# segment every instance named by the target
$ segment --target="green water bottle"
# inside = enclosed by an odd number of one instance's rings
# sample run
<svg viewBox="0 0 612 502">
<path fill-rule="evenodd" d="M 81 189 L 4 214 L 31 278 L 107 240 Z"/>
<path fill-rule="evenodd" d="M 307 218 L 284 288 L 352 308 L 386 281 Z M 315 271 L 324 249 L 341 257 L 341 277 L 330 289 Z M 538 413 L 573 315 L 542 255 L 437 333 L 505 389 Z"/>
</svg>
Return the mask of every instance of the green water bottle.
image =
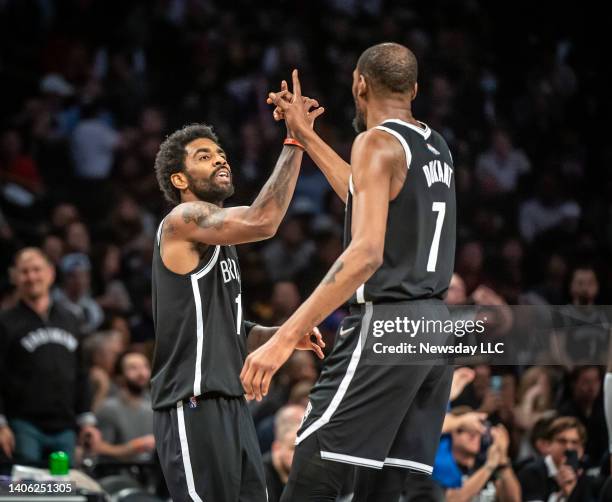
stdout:
<svg viewBox="0 0 612 502">
<path fill-rule="evenodd" d="M 49 469 L 51 475 L 67 475 L 69 471 L 69 455 L 62 451 L 57 451 L 49 454 Z"/>
</svg>

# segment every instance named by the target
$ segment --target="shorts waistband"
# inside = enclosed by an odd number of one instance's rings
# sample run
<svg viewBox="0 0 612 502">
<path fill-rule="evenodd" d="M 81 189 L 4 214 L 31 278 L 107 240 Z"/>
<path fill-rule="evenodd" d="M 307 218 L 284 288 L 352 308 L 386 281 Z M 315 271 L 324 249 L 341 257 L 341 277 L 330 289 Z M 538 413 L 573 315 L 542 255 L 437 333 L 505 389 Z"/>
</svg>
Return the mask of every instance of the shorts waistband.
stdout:
<svg viewBox="0 0 612 502">
<path fill-rule="evenodd" d="M 225 399 L 230 400 L 241 399 L 245 396 L 232 396 L 224 394 L 220 392 L 210 391 L 212 392 L 206 392 L 198 396 L 193 396 L 182 400 L 182 404 L 188 404 L 193 401 L 198 402 L 211 399 Z"/>
<path fill-rule="evenodd" d="M 355 303 L 349 305 L 349 311 L 350 315 L 354 315 L 358 314 L 363 313 L 366 303 L 371 303 L 374 307 L 379 306 L 395 306 L 399 307 L 404 306 L 412 306 L 420 304 L 444 304 L 443 300 L 439 298 L 419 298 L 412 300 L 406 300 L 394 302 L 368 302 L 360 304 L 353 304 Z"/>
</svg>

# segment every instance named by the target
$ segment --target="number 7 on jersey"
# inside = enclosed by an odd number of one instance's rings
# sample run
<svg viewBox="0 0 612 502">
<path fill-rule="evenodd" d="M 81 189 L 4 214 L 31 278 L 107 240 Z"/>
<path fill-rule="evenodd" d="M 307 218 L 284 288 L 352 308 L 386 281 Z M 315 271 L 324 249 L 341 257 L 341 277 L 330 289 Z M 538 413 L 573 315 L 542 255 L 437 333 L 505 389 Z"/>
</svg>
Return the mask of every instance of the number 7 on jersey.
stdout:
<svg viewBox="0 0 612 502">
<path fill-rule="evenodd" d="M 441 231 L 445 215 L 446 207 L 446 202 L 433 202 L 432 207 L 432 211 L 438 213 L 437 216 L 435 230 L 429 254 L 427 266 L 427 272 L 435 272 L 436 269 Z"/>
</svg>

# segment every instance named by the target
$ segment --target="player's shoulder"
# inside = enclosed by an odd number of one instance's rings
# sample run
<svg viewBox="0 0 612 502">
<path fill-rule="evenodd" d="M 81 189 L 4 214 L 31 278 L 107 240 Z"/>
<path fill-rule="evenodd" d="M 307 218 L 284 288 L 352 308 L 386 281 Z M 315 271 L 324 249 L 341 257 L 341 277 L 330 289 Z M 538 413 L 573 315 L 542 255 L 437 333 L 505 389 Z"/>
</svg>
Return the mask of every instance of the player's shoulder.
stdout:
<svg viewBox="0 0 612 502">
<path fill-rule="evenodd" d="M 360 156 L 364 155 L 368 156 L 374 154 L 381 160 L 394 160 L 399 154 L 403 154 L 402 147 L 394 137 L 383 131 L 376 128 L 372 128 L 359 134 L 354 141 L 352 153 Z"/>
<path fill-rule="evenodd" d="M 187 202 L 183 202 L 175 206 L 164 219 L 164 232 L 166 231 L 166 227 L 174 226 L 175 228 L 193 223 L 198 224 L 222 209 L 211 203 L 203 201 L 189 201 Z"/>
</svg>

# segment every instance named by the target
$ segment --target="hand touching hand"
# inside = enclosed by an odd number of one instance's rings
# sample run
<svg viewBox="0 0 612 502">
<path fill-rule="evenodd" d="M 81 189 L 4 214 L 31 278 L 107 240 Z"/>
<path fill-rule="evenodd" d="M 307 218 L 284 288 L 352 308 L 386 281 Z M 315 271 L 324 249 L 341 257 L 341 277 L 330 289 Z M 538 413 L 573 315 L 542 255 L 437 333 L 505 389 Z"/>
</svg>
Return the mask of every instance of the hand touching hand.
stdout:
<svg viewBox="0 0 612 502">
<path fill-rule="evenodd" d="M 285 120 L 287 127 L 289 133 L 298 139 L 304 132 L 313 128 L 315 119 L 325 111 L 324 107 L 320 107 L 318 101 L 314 99 L 302 96 L 300 83 L 297 70 L 293 70 L 292 74 L 293 88 L 293 94 L 288 89 L 287 82 L 283 80 L 281 84 L 281 91 L 276 93 L 271 92 L 268 97 L 267 103 L 276 105 L 273 113 L 273 117 L 276 121 Z"/>
</svg>

